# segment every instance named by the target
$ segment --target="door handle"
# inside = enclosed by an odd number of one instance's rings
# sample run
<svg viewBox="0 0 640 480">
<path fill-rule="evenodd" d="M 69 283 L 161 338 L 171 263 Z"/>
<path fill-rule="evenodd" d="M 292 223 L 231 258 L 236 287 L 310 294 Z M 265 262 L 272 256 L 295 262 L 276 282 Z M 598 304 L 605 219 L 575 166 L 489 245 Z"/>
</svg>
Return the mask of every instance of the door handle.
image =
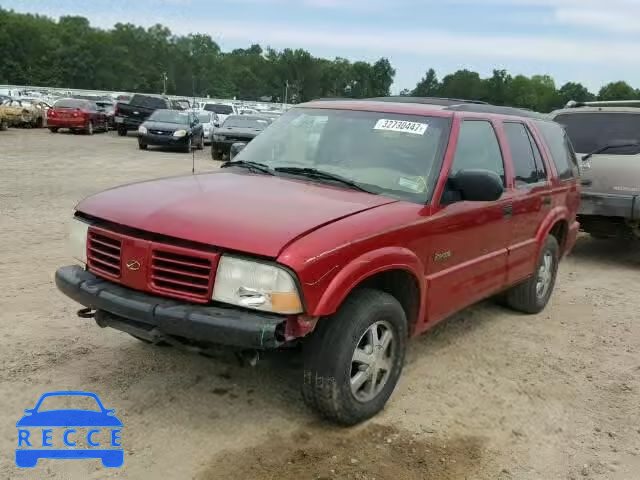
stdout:
<svg viewBox="0 0 640 480">
<path fill-rule="evenodd" d="M 552 199 L 551 195 L 544 195 L 542 201 L 544 207 L 548 207 L 552 205 Z"/>
<path fill-rule="evenodd" d="M 506 218 L 511 218 L 513 215 L 513 205 L 509 204 L 510 205 L 505 205 L 503 208 L 503 216 Z"/>
</svg>

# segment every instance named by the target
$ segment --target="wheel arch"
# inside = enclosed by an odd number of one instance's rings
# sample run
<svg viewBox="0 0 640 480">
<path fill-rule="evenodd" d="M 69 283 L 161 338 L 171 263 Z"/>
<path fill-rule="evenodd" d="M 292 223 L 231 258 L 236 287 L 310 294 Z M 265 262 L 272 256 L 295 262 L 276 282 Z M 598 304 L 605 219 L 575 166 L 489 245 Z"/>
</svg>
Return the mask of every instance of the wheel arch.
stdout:
<svg viewBox="0 0 640 480">
<path fill-rule="evenodd" d="M 567 209 L 563 207 L 555 209 L 549 213 L 540 227 L 537 235 L 538 251 L 542 246 L 547 236 L 551 235 L 555 237 L 559 244 L 561 256 L 563 256 L 566 250 L 567 243 L 569 232 L 569 213 Z"/>
<path fill-rule="evenodd" d="M 402 248 L 388 247 L 368 253 L 355 259 L 340 271 L 329 284 L 313 312 L 314 316 L 326 316 L 335 313 L 349 296 L 356 290 L 360 288 L 368 288 L 377 289 L 390 294 L 399 301 L 407 317 L 410 335 L 414 331 L 419 319 L 423 314 L 425 293 L 424 270 L 422 263 L 412 251 Z"/>
</svg>

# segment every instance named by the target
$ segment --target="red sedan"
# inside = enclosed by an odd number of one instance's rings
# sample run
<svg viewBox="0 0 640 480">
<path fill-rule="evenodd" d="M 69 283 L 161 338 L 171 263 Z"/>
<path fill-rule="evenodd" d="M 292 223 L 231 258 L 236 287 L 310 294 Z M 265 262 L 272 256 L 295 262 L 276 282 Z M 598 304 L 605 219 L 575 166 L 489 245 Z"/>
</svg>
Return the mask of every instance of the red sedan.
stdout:
<svg viewBox="0 0 640 480">
<path fill-rule="evenodd" d="M 61 128 L 67 128 L 74 132 L 83 132 L 87 134 L 92 135 L 96 129 L 107 131 L 108 123 L 106 114 L 100 110 L 96 103 L 88 100 L 80 99 L 61 99 L 55 102 L 53 108 L 49 109 L 47 115 L 47 126 L 52 133 L 56 133 Z"/>
</svg>

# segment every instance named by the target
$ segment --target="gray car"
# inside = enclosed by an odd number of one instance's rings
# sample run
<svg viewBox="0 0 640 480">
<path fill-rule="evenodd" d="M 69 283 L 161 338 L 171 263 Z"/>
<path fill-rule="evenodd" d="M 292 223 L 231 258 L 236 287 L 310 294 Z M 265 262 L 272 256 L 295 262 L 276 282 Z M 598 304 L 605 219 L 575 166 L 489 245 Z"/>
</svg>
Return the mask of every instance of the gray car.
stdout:
<svg viewBox="0 0 640 480">
<path fill-rule="evenodd" d="M 551 114 L 553 119 L 564 126 L 581 161 L 582 203 L 579 213 L 579 220 L 583 230 L 598 238 L 607 238 L 616 237 L 640 239 L 640 101 L 609 101 L 607 102 L 570 102 L 565 109 L 556 111 Z"/>
</svg>

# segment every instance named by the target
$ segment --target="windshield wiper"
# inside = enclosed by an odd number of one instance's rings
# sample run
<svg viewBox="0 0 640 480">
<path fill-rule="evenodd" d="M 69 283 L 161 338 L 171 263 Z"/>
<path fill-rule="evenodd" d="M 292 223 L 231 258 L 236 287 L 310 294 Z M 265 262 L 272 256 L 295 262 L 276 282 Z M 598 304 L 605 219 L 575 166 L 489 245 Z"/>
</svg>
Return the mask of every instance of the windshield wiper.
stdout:
<svg viewBox="0 0 640 480">
<path fill-rule="evenodd" d="M 271 175 L 275 175 L 274 171 L 270 167 L 265 164 L 249 161 L 240 160 L 236 161 L 229 161 L 222 164 L 220 168 L 224 168 L 238 166 L 236 167 L 246 168 L 250 170 L 257 171 Z"/>
<path fill-rule="evenodd" d="M 594 151 L 587 154 L 582 157 L 582 161 L 586 161 L 594 155 L 599 154 L 607 150 L 614 148 L 636 147 L 640 147 L 640 143 L 636 142 L 613 142 L 611 143 L 599 148 Z"/>
<path fill-rule="evenodd" d="M 338 182 L 353 189 L 368 193 L 374 193 L 355 182 L 347 178 L 329 172 L 307 167 L 278 167 L 274 170 L 282 173 L 286 173 L 320 179 Z"/>
</svg>

